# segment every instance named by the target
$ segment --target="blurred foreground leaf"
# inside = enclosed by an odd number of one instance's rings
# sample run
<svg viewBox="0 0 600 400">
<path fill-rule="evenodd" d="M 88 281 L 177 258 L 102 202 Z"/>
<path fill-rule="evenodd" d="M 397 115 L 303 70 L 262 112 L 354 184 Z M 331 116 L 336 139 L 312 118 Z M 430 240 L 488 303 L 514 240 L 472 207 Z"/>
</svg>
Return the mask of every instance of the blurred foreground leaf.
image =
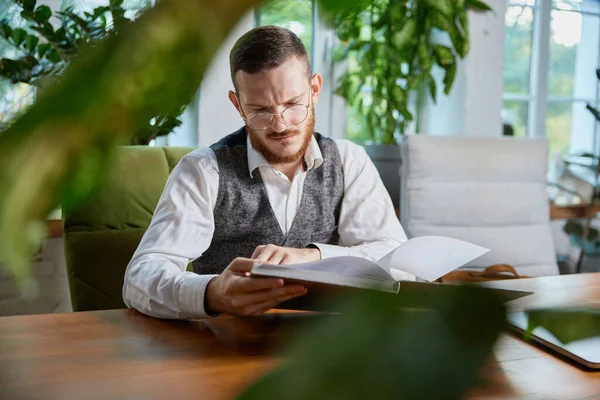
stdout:
<svg viewBox="0 0 600 400">
<path fill-rule="evenodd" d="M 565 310 L 555 309 L 545 309 L 541 310 L 533 310 L 528 312 L 529 318 L 528 328 L 526 334 L 526 338 L 529 338 L 537 327 L 542 327 L 548 330 L 559 340 L 564 344 L 592 337 L 600 337 L 600 310 L 596 309 L 569 309 Z"/>
<path fill-rule="evenodd" d="M 394 308 L 393 296 L 375 293 L 367 293 L 349 300 L 341 314 L 325 318 L 305 332 L 301 332 L 297 340 L 284 357 L 285 363 L 252 385 L 240 398 L 244 400 L 267 399 L 458 399 L 476 382 L 480 368 L 489 356 L 495 341 L 504 325 L 504 308 L 491 293 L 476 287 L 464 287 L 452 297 L 439 297 L 436 309 L 427 311 Z"/>
<path fill-rule="evenodd" d="M 129 142 L 130 136 L 147 126 L 149 119 L 191 100 L 214 53 L 237 21 L 257 1 L 253 0 L 212 1 L 208 0 L 170 0 L 160 2 L 156 7 L 122 30 L 120 35 L 106 39 L 99 45 L 82 50 L 81 56 L 70 65 L 62 81 L 47 92 L 9 128 L 0 134 L 0 251 L 0 262 L 5 262 L 22 284 L 27 274 L 30 258 L 45 235 L 45 217 L 59 202 L 67 209 L 74 207 L 90 194 L 109 167 L 110 153 L 116 144 Z"/>
</svg>

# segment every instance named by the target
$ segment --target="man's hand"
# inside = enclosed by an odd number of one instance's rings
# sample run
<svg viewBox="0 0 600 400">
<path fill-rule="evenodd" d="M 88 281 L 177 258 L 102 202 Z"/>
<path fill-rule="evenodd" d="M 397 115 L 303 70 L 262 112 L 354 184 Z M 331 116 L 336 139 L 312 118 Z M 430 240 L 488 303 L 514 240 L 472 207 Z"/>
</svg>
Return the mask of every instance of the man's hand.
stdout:
<svg viewBox="0 0 600 400">
<path fill-rule="evenodd" d="M 249 273 L 255 261 L 243 258 L 236 258 L 220 275 L 212 279 L 208 284 L 205 297 L 206 301 L 205 308 L 217 313 L 224 313 L 242 316 L 257 316 L 274 307 L 280 303 L 305 294 L 307 289 L 301 285 L 284 285 L 283 279 L 250 277 Z"/>
<path fill-rule="evenodd" d="M 272 244 L 257 246 L 251 258 L 266 263 L 278 265 L 283 264 L 295 264 L 321 260 L 321 254 L 319 249 L 311 248 L 303 248 L 301 249 L 277 246 Z"/>
</svg>

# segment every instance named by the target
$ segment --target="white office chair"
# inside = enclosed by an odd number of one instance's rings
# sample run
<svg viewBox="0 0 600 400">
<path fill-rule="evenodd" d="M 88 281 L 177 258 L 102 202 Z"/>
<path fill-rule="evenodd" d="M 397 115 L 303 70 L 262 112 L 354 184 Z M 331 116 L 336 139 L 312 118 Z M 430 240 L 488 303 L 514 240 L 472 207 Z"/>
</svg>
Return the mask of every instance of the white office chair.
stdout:
<svg viewBox="0 0 600 400">
<path fill-rule="evenodd" d="M 484 267 L 498 263 L 505 263 L 514 266 L 519 274 L 534 276 L 555 275 L 559 273 L 551 232 L 546 178 L 548 147 L 545 139 L 419 136 L 405 136 L 402 147 L 401 194 L 400 206 L 402 223 L 409 237 L 428 235 L 440 235 L 462 239 L 488 248 L 492 251 L 469 264 L 464 268 L 480 270 Z"/>
</svg>

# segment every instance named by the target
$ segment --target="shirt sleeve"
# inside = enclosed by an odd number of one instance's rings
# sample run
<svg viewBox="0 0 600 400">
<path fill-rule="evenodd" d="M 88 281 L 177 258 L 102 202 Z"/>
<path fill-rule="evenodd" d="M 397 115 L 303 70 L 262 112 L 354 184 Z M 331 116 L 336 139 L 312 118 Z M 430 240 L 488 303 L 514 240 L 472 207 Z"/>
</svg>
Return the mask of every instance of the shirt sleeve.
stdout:
<svg viewBox="0 0 600 400">
<path fill-rule="evenodd" d="M 338 227 L 340 238 L 339 245 L 313 243 L 320 249 L 322 259 L 340 256 L 357 256 L 376 262 L 408 239 L 397 217 L 390 197 L 382 182 L 377 170 L 373 163 L 362 147 L 347 140 L 336 139 L 343 165 L 344 177 L 344 194 Z"/>
<path fill-rule="evenodd" d="M 144 235 L 125 272 L 123 291 L 123 298 L 126 305 L 148 315 L 160 318 L 177 319 L 193 319 L 209 317 L 204 307 L 204 298 L 207 284 L 216 275 L 199 275 L 185 270 L 189 262 L 199 257 L 209 247 L 214 231 L 214 218 L 213 213 L 218 190 L 218 166 L 213 152 L 209 149 L 199 149 L 185 156 L 171 173 L 157 206 L 150 225 Z"/>
</svg>

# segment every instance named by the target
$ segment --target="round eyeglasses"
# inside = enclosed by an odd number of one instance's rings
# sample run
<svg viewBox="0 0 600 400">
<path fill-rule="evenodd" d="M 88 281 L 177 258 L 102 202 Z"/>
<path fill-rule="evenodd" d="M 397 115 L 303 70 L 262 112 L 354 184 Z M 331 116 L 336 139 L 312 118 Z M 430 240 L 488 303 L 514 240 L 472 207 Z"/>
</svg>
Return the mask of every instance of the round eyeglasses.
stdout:
<svg viewBox="0 0 600 400">
<path fill-rule="evenodd" d="M 258 130 L 266 130 L 271 128 L 277 115 L 286 125 L 297 125 L 303 122 L 307 118 L 310 106 L 306 105 L 298 104 L 286 108 L 280 113 L 259 112 L 248 114 L 244 119 L 247 124 L 251 129 Z"/>
</svg>

